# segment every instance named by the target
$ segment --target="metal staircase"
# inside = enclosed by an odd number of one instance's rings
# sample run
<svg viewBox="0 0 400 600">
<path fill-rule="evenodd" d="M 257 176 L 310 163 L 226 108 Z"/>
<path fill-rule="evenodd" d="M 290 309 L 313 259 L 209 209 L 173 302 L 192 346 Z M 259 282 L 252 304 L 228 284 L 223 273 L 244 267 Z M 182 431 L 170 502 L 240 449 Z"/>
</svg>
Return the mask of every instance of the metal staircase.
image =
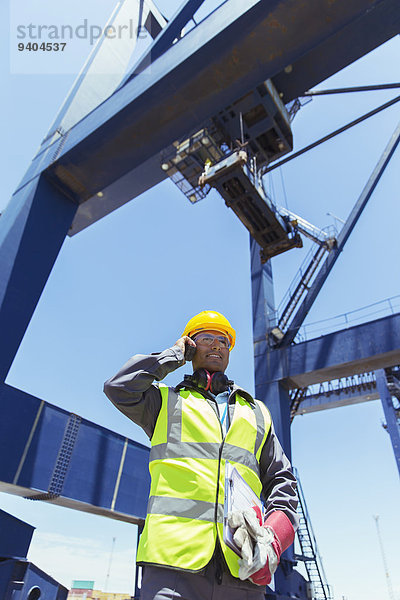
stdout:
<svg viewBox="0 0 400 600">
<path fill-rule="evenodd" d="M 333 596 L 327 583 L 325 574 L 315 538 L 302 489 L 297 470 L 294 470 L 298 483 L 299 502 L 298 511 L 300 519 L 299 527 L 297 533 L 301 554 L 294 554 L 294 560 L 303 561 L 307 572 L 310 586 L 310 591 L 312 600 L 333 600 Z"/>
<path fill-rule="evenodd" d="M 298 388 L 293 391 L 293 392 L 291 396 L 290 419 L 291 424 L 292 423 L 294 418 L 301 403 L 306 396 L 308 392 L 308 388 Z"/>
<path fill-rule="evenodd" d="M 319 268 L 326 251 L 329 252 L 333 245 L 325 242 L 319 245 L 311 247 L 304 260 L 299 270 L 282 300 L 277 310 L 278 318 L 277 326 L 273 327 L 271 332 L 278 342 L 282 339 L 289 326 L 291 317 L 299 304 L 310 287 L 311 283 Z"/>
<path fill-rule="evenodd" d="M 387 382 L 387 386 L 391 395 L 395 397 L 400 402 L 400 367 L 393 367 L 391 368 L 386 368 L 385 373 Z"/>
</svg>

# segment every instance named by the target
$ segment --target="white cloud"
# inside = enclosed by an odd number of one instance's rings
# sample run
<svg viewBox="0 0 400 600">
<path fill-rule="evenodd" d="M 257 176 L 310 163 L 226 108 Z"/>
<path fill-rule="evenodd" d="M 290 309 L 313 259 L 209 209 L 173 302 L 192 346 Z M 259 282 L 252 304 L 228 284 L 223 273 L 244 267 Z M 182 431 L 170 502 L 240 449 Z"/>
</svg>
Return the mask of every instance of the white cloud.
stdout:
<svg viewBox="0 0 400 600">
<path fill-rule="evenodd" d="M 42 532 L 36 531 L 28 555 L 28 559 L 45 572 L 68 588 L 70 588 L 72 580 L 95 580 L 95 588 L 104 590 L 105 587 L 111 552 L 111 547 L 106 548 L 97 539 L 68 536 L 57 533 Z M 107 587 L 107 591 L 114 592 L 127 592 L 132 595 L 134 591 L 135 563 L 135 554 L 134 545 L 129 549 L 119 549 L 116 541 L 112 558 L 109 581 Z"/>
</svg>

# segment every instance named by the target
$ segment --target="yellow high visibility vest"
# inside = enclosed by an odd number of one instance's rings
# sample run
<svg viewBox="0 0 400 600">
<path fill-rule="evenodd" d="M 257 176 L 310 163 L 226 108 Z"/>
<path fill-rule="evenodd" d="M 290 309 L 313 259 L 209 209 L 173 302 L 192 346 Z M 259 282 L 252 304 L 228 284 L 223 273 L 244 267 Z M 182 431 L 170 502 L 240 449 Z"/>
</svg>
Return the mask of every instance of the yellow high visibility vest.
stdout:
<svg viewBox="0 0 400 600">
<path fill-rule="evenodd" d="M 223 541 L 223 531 L 225 464 L 227 460 L 235 467 L 257 495 L 261 494 L 262 486 L 259 476 L 259 459 L 271 425 L 271 417 L 264 404 L 256 400 L 252 404 L 236 393 L 233 419 L 224 440 L 220 420 L 211 404 L 198 392 L 186 388 L 177 392 L 160 383 L 162 403 L 152 439 L 149 468 L 151 476 L 151 487 L 144 529 L 140 539 L 137 557 L 138 564 L 154 564 L 192 571 L 197 571 L 205 567 L 212 557 L 218 536 L 227 563 L 232 574 L 238 578 L 238 556 Z"/>
</svg>

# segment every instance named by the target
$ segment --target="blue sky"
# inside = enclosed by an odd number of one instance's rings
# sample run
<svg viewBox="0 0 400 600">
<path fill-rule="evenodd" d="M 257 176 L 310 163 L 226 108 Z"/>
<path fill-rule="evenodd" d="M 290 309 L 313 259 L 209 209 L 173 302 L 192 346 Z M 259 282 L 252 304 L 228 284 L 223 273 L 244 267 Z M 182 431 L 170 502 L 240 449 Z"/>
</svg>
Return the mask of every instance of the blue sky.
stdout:
<svg viewBox="0 0 400 600">
<path fill-rule="evenodd" d="M 229 375 L 250 391 L 254 390 L 252 349 L 250 268 L 248 232 L 215 192 L 193 207 L 168 180 L 72 238 L 67 237 L 8 377 L 8 383 L 109 428 L 147 444 L 145 435 L 112 407 L 102 393 L 102 383 L 133 354 L 157 351 L 174 344 L 189 317 L 207 307 L 225 313 L 237 330 L 237 344 L 230 360 Z M 297 417 L 292 426 L 293 461 L 299 471 L 329 583 L 333 586 L 336 599 L 369 600 L 386 597 L 385 578 L 372 514 L 378 514 L 394 589 L 400 598 L 400 575 L 395 571 L 399 530 L 397 515 L 399 501 L 398 476 L 388 435 L 381 426 L 383 415 L 379 401 Z M 358 197 L 398 121 L 400 111 L 397 105 L 277 170 L 265 183 L 277 202 L 285 205 L 281 174 L 289 208 L 322 228 L 334 222 L 327 211 L 345 219 Z M 136 532 L 133 526 L 0 493 L 0 507 L 37 527 L 28 558 L 68 587 L 72 579 L 95 579 L 98 587 L 103 589 L 113 536 L 116 542 L 108 589 L 114 591 L 132 591 Z M 398 149 L 309 315 L 309 323 L 332 317 L 399 294 L 399 255 L 398 214 L 400 159 Z M 26 2 L 13 2 L 12 25 L 9 29 L 9 6 L 0 7 L 4 32 L 1 51 L 3 134 L 3 186 L 0 210 L 4 209 L 61 104 L 89 47 L 73 46 L 69 61 L 46 71 L 46 64 L 32 64 L 29 69 L 8 60 L 16 40 L 14 26 L 19 18 L 25 22 Z M 316 98 L 300 110 L 293 123 L 295 150 L 300 148 L 396 95 L 395 90 Z M 399 81 L 399 36 L 317 87 L 323 88 Z M 276 301 L 280 301 L 309 248 L 293 250 L 272 260 Z M 48 4 L 57 7 L 60 20 L 87 18 L 93 23 L 105 22 L 114 2 L 86 0 L 84 12 L 77 2 Z M 179 2 L 170 0 L 159 5 L 168 18 Z M 183 376 L 184 370 L 171 375 L 167 381 L 174 383 Z M 41 0 L 37 4 L 44 12 L 47 2 Z"/>
</svg>

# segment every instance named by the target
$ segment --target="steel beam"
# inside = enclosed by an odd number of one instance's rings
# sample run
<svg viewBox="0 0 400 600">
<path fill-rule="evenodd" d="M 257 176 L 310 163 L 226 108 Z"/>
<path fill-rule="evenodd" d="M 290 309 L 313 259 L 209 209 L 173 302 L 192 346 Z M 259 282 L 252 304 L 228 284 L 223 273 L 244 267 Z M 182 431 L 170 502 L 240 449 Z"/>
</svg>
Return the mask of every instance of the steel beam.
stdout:
<svg viewBox="0 0 400 600">
<path fill-rule="evenodd" d="M 0 491 L 52 503 L 141 525 L 145 517 L 150 485 L 148 466 L 149 448 L 10 386 L 3 383 L 0 387 L 0 402 L 2 409 L 2 417 L 0 421 L 0 455 L 8 459 L 0 462 Z"/>
<path fill-rule="evenodd" d="M 79 121 L 106 99 L 114 92 L 126 70 L 134 53 L 140 31 L 143 25 L 152 36 L 152 28 L 162 29 L 166 22 L 152 1 L 147 0 L 144 6 L 144 0 L 121 0 L 116 5 L 107 23 L 106 27 L 112 26 L 115 31 L 124 26 L 129 21 L 132 27 L 136 23 L 138 35 L 125 41 L 112 39 L 103 34 L 94 46 L 67 96 L 62 105 L 41 145 L 40 151 L 42 151 L 51 143 L 59 139 Z M 100 71 L 102 76 L 98 77 Z"/>
<path fill-rule="evenodd" d="M 380 369 L 375 372 L 377 383 L 377 385 L 386 421 L 386 429 L 390 436 L 391 441 L 395 457 L 396 464 L 400 475 L 400 424 L 398 416 L 396 414 L 393 403 L 392 396 L 388 388 L 384 369 Z"/>
<path fill-rule="evenodd" d="M 295 414 L 295 416 L 346 406 L 365 402 L 379 399 L 379 393 L 375 390 L 357 390 L 353 392 L 333 392 L 329 395 L 325 394 L 318 394 L 307 395 L 301 402 Z"/>
<path fill-rule="evenodd" d="M 397 35 L 400 29 L 399 14 L 399 3 L 386 1 L 370 3 L 370 15 L 364 14 L 360 19 L 356 19 L 350 22 L 342 28 L 338 28 L 333 35 L 324 39 L 310 51 L 301 56 L 297 57 L 295 61 L 290 64 L 292 69 L 288 74 L 289 68 L 274 77 L 274 83 L 281 92 L 285 102 L 302 95 L 301 87 L 305 86 L 304 92 L 314 86 L 316 81 L 323 81 L 328 77 L 327 72 L 335 73 L 371 51 L 377 46 L 376 42 L 379 37 L 383 41 L 389 30 L 393 30 L 393 35 Z M 392 24 L 388 25 L 391 18 Z"/>
<path fill-rule="evenodd" d="M 255 359 L 255 370 L 263 373 L 263 384 L 267 385 L 273 382 L 281 382 L 288 388 L 303 388 L 314 384 L 350 376 L 400 364 L 400 314 L 395 314 L 374 321 L 322 336 L 318 338 L 284 348 L 268 351 L 267 341 L 261 342 L 256 346 Z"/>
<path fill-rule="evenodd" d="M 272 270 L 271 261 L 262 264 L 260 258 L 260 247 L 250 235 L 249 237 L 250 241 L 251 263 L 252 300 L 253 314 L 253 329 L 254 349 L 256 353 L 257 343 L 266 341 L 266 323 L 269 327 L 275 325 L 276 318 Z"/>
<path fill-rule="evenodd" d="M 1 334 L 0 357 L 0 382 L 5 380 L 40 296 L 77 209 L 77 205 L 68 199 L 42 176 L 32 181 L 17 192 L 0 218 L 0 328 Z"/>
<path fill-rule="evenodd" d="M 23 181 L 27 182 L 45 170 L 68 195 L 80 203 L 108 191 L 107 202 L 93 203 L 90 213 L 85 215 L 87 225 L 114 209 L 121 199 L 110 186 L 156 156 L 173 142 L 201 125 L 223 107 L 232 103 L 264 80 L 284 71 L 288 65 L 295 65 L 303 57 L 308 56 L 307 68 L 308 78 L 294 67 L 287 77 L 301 93 L 397 33 L 400 26 L 400 6 L 396 0 L 350 0 L 340 3 L 329 0 L 311 0 L 307 2 L 288 0 L 247 0 L 231 0 L 221 6 L 178 42 L 174 44 L 147 69 L 125 85 L 77 124 L 60 142 L 53 144 L 35 158 Z M 336 50 L 329 62 L 320 49 L 329 41 Z M 138 191 L 125 189 L 124 198 L 131 198 Z"/>
<path fill-rule="evenodd" d="M 393 155 L 400 141 L 400 122 L 399 122 L 362 192 L 344 225 L 337 238 L 337 245 L 330 252 L 317 274 L 307 294 L 292 320 L 288 329 L 279 345 L 283 347 L 289 345 L 295 338 L 299 329 L 310 310 L 322 287 L 329 275 L 336 261 L 343 249 L 361 214 L 374 191 L 386 167 Z"/>
<path fill-rule="evenodd" d="M 124 85 L 142 71 L 149 66 L 171 47 L 175 39 L 179 39 L 183 28 L 193 17 L 195 13 L 201 6 L 205 0 L 187 0 L 176 12 L 167 24 L 158 35 L 150 46 L 124 79 L 121 85 Z"/>
</svg>

